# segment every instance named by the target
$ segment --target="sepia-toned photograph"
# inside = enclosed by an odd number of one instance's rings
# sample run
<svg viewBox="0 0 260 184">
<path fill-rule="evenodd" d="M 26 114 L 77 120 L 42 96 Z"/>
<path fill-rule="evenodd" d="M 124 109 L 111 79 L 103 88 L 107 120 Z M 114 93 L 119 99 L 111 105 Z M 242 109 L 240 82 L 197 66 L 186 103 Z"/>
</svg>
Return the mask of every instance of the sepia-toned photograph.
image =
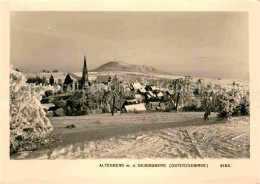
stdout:
<svg viewBox="0 0 260 184">
<path fill-rule="evenodd" d="M 11 11 L 10 16 L 10 70 L 9 74 L 10 142 L 9 152 L 11 160 L 52 160 L 101 159 L 250 159 L 250 93 L 249 70 L 249 12 L 213 11 L 204 12 L 180 11 L 61 11 Z"/>
</svg>

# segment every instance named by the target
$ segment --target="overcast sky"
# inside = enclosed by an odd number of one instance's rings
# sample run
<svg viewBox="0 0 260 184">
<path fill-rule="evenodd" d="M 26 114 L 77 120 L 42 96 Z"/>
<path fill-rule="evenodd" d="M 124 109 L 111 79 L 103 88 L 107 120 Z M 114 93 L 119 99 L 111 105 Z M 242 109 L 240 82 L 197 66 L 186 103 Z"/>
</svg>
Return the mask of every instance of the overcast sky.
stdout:
<svg viewBox="0 0 260 184">
<path fill-rule="evenodd" d="M 244 79 L 248 80 L 249 76 L 248 33 L 248 14 L 239 12 L 11 12 L 11 63 L 25 70 L 56 69 L 67 71 L 82 71 L 84 52 L 86 55 L 88 68 L 93 69 L 109 61 L 116 59 L 127 63 L 134 64 L 150 65 L 160 70 L 174 73 L 178 75 L 187 75 L 203 77 L 214 77 Z"/>
</svg>

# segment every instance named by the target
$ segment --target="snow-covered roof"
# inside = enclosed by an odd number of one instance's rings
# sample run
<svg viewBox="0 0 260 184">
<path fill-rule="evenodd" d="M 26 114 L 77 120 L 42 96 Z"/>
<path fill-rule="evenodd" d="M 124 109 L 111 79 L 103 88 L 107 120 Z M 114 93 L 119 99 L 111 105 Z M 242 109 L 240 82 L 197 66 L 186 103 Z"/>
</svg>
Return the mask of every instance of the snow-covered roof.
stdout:
<svg viewBox="0 0 260 184">
<path fill-rule="evenodd" d="M 48 108 L 53 107 L 56 106 L 52 103 L 48 103 L 46 104 L 42 104 L 42 105 L 44 109 L 50 109 Z"/>
<path fill-rule="evenodd" d="M 150 91 L 148 91 L 148 93 L 151 97 L 155 97 L 156 95 Z"/>
<path fill-rule="evenodd" d="M 151 88 L 153 91 L 158 89 L 154 86 L 151 86 Z"/>
<path fill-rule="evenodd" d="M 157 97 L 163 97 L 164 96 L 162 92 L 159 92 L 157 95 Z"/>
<path fill-rule="evenodd" d="M 69 73 L 72 79 L 78 80 L 82 80 L 80 79 L 82 78 L 74 73 Z"/>
<path fill-rule="evenodd" d="M 141 104 L 127 105 L 126 104 L 125 108 L 127 112 L 142 111 L 146 111 L 146 109 L 144 103 L 139 103 Z"/>
<path fill-rule="evenodd" d="M 132 83 L 133 88 L 136 89 L 141 89 L 143 86 L 139 83 Z"/>
<path fill-rule="evenodd" d="M 143 87 L 139 89 L 141 93 L 145 93 L 146 92 L 145 87 L 144 89 Z"/>
<path fill-rule="evenodd" d="M 130 99 L 126 100 L 127 103 L 132 104 L 138 103 L 137 99 Z"/>
</svg>

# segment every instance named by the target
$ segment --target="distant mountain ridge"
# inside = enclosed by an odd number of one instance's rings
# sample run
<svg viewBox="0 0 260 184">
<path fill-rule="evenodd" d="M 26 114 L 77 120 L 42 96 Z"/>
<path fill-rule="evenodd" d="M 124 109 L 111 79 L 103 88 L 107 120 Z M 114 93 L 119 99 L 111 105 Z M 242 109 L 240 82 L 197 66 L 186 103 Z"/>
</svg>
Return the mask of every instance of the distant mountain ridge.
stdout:
<svg viewBox="0 0 260 184">
<path fill-rule="evenodd" d="M 113 71 L 117 71 L 134 72 L 143 73 L 160 74 L 171 74 L 171 73 L 158 70 L 153 67 L 145 65 L 134 65 L 119 61 L 111 61 L 104 64 L 93 70 L 90 71 L 93 72 L 98 72 Z"/>
</svg>

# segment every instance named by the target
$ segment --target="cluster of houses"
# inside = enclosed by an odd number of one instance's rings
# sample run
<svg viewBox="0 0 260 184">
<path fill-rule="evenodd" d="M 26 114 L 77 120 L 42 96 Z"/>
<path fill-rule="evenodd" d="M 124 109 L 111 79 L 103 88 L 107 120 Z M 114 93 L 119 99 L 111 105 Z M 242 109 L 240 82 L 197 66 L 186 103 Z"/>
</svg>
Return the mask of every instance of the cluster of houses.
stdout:
<svg viewBox="0 0 260 184">
<path fill-rule="evenodd" d="M 130 84 L 130 89 L 133 94 L 130 98 L 131 99 L 125 99 L 125 100 L 121 108 L 123 111 L 128 112 L 135 111 L 145 111 L 147 110 L 152 111 L 156 111 L 161 110 L 159 111 L 171 110 L 175 108 L 175 102 L 169 97 L 170 95 L 168 91 L 161 91 L 158 89 L 153 85 L 146 85 L 146 86 L 138 82 L 136 82 Z"/>
<path fill-rule="evenodd" d="M 85 86 L 84 90 L 86 94 L 90 93 L 94 91 L 95 95 L 98 96 L 99 102 L 95 98 L 96 103 L 102 104 L 110 104 L 112 112 L 134 112 L 157 111 L 168 111 L 172 110 L 176 108 L 176 103 L 173 99 L 172 91 L 162 90 L 153 85 L 146 85 L 138 81 L 129 83 L 129 80 L 122 77 L 120 78 L 116 75 L 113 76 L 109 75 L 99 75 L 93 80 L 89 80 L 88 73 L 85 56 L 84 59 L 84 65 L 82 74 L 82 78 L 72 73 L 68 73 L 65 78 L 56 77 L 51 74 L 48 80 L 49 85 L 53 85 L 58 84 L 63 86 L 63 91 L 65 86 L 65 92 L 69 89 L 78 89 L 79 86 Z M 104 97 L 110 92 L 110 98 Z"/>
<path fill-rule="evenodd" d="M 116 75 L 112 77 L 113 76 L 107 75 L 98 75 L 96 79 L 88 83 L 90 87 L 86 91 L 90 93 L 93 92 L 101 99 L 99 103 L 107 103 L 104 97 L 106 93 L 114 91 L 115 97 L 114 104 L 113 102 L 113 98 L 109 99 L 111 106 L 115 112 L 135 112 L 156 111 L 160 111 L 173 110 L 175 107 L 175 103 L 170 96 L 171 96 L 171 91 L 162 91 L 158 89 L 153 85 L 145 85 L 139 82 L 135 82 L 131 83 L 126 79 L 119 80 Z M 69 84 L 75 85 L 72 77 Z M 111 89 L 114 84 L 118 89 L 116 90 Z M 95 90 L 95 85 L 98 85 L 97 90 Z M 117 95 L 119 90 L 122 95 Z M 70 77 L 70 74 L 66 75 Z"/>
</svg>

